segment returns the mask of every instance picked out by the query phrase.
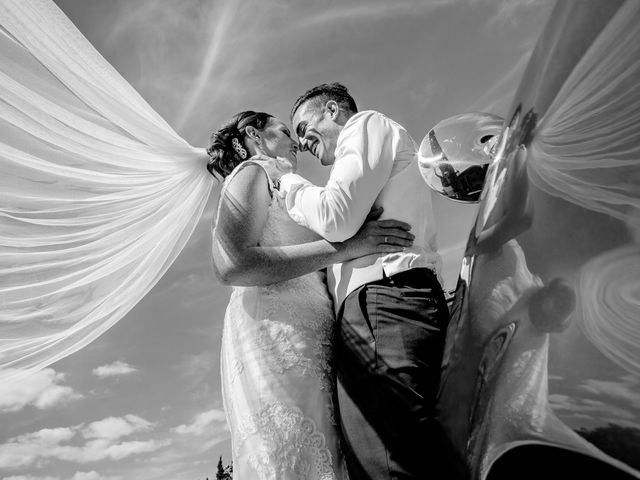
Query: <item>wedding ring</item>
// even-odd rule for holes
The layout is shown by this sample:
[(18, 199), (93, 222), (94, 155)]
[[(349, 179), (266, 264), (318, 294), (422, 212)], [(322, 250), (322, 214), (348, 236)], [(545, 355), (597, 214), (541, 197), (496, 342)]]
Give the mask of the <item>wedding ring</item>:
[(386, 245), (388, 237), (386, 235), (384, 238), (384, 242)]

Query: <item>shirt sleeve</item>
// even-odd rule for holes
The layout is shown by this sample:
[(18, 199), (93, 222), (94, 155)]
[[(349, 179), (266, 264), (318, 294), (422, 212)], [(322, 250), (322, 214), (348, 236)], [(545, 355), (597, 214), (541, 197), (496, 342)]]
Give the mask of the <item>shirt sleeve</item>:
[(285, 194), (287, 210), (291, 218), (298, 223), (314, 231), (331, 242), (341, 242), (353, 236), (363, 224), (377, 197), (389, 178), (392, 169), (397, 135), (393, 124), (386, 117), (376, 112), (360, 112), (358, 117), (347, 123), (341, 132), (336, 149), (336, 158), (327, 183), (324, 187), (315, 186), (296, 174), (285, 174), (281, 179), (281, 189)]

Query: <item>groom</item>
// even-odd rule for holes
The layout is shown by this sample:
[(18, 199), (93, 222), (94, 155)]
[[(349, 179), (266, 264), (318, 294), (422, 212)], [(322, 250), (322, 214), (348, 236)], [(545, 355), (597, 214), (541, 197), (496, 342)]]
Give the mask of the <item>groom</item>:
[(414, 246), (400, 253), (366, 257), (333, 266), (328, 272), (328, 281), (340, 326), (336, 348), (336, 367), (338, 382), (338, 402), (350, 479), (415, 479), (436, 478), (440, 469), (434, 462), (442, 460), (442, 442), (432, 417), (449, 314), (438, 277), (441, 261), (436, 249), (436, 234), (429, 192), (419, 173), (415, 144), (403, 127), (375, 110), (358, 112), (355, 102), (344, 86), (333, 83), (316, 86), (298, 98), (292, 109), (292, 123), (303, 149), (310, 151), (324, 165), (332, 165), (330, 177), (325, 187), (318, 187), (296, 174), (286, 173), (280, 179), (280, 195), (285, 195), (288, 212), (294, 220), (333, 242), (344, 241), (356, 233), (373, 207), (384, 207), (384, 217), (409, 222), (415, 235)]

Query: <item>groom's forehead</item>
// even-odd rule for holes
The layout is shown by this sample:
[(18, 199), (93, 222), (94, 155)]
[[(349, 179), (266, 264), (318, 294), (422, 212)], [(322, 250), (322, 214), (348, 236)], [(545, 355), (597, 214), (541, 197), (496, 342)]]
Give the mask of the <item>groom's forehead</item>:
[(292, 119), (292, 125), (298, 135), (301, 135), (301, 129), (303, 132), (307, 125), (318, 113), (318, 109), (312, 102), (308, 101), (302, 104), (295, 113)]
[(292, 125), (298, 136), (302, 136), (307, 125), (310, 117), (309, 113), (309, 103), (305, 102), (298, 108), (294, 115), (292, 119)]

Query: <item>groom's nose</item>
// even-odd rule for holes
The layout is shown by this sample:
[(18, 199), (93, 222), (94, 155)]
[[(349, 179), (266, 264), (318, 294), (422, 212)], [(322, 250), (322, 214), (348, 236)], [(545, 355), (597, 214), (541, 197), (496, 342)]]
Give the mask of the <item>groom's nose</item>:
[(307, 144), (307, 142), (304, 138), (300, 138), (298, 143), (299, 145), (299, 151), (301, 152), (308, 151)]

